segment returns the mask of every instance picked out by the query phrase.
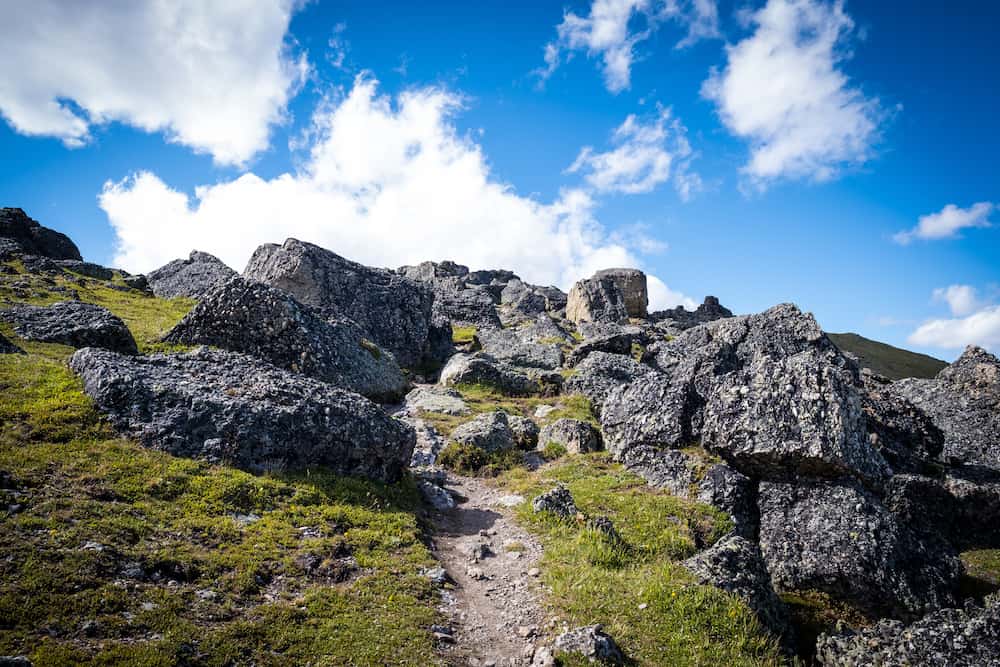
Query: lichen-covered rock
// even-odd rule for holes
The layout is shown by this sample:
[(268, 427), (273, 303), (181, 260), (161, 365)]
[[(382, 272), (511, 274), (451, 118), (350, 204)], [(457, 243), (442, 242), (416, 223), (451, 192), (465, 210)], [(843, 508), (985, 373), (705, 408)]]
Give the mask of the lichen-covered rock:
[(421, 386), (413, 389), (406, 395), (404, 403), (407, 410), (414, 415), (423, 412), (433, 412), (457, 416), (469, 414), (471, 411), (460, 393), (452, 389), (434, 386)]
[(319, 310), (327, 318), (346, 317), (357, 323), (371, 339), (394, 354), (398, 362), (405, 367), (412, 367), (431, 359), (433, 292), (428, 286), (388, 270), (366, 267), (320, 247), (289, 238), (283, 245), (268, 244), (258, 247), (243, 273), (247, 279), (268, 284), (291, 294), (300, 301)]
[(235, 271), (211, 254), (193, 250), (187, 259), (177, 259), (147, 274), (146, 278), (149, 286), (157, 297), (166, 298), (185, 297), (199, 299), (209, 292), (237, 275)]
[(749, 538), (755, 536), (758, 525), (758, 518), (756, 504), (757, 487), (749, 478), (724, 464), (717, 463), (709, 466), (697, 484), (696, 499), (701, 502), (710, 505), (727, 513), (732, 520), (736, 534)]
[(660, 322), (666, 321), (676, 329), (684, 330), (702, 324), (720, 319), (733, 317), (732, 311), (722, 306), (716, 296), (706, 296), (703, 303), (693, 311), (687, 311), (683, 306), (656, 312), (650, 314), (650, 319)]
[[(645, 446), (656, 448), (680, 448), (696, 442), (699, 434), (692, 427), (694, 417), (691, 413), (694, 409), (690, 402), (690, 396), (674, 377), (656, 372), (650, 371), (629, 384), (615, 386), (607, 394), (599, 413), (606, 447), (616, 460), (622, 460), (626, 452), (634, 448)], [(593, 358), (592, 354), (585, 362)]]
[(56, 260), (56, 264), (65, 270), (101, 281), (111, 281), (114, 277), (114, 270), (102, 266), (94, 263), (70, 259), (64, 260)]
[(123, 276), (123, 282), (128, 287), (135, 290), (152, 294), (152, 291), (145, 275), (139, 274), (141, 275), (129, 275)]
[(945, 439), (943, 457), (952, 462), (978, 464), (1000, 469), (1000, 359), (980, 348), (971, 346), (955, 362), (941, 371), (934, 380), (909, 378), (895, 382), (890, 386), (892, 391), (904, 397), (927, 414), (944, 434)]
[(623, 665), (625, 661), (624, 655), (612, 637), (605, 633), (600, 624), (575, 628), (562, 634), (555, 640), (555, 648), (557, 652), (581, 655), (593, 662), (610, 665)]
[(5, 337), (0, 332), (0, 354), (24, 354), (24, 351)]
[(539, 446), (544, 447), (551, 443), (562, 445), (570, 453), (584, 453), (597, 451), (601, 450), (601, 439), (599, 431), (589, 422), (570, 418), (561, 418), (541, 428), (538, 438)]
[(10, 255), (20, 254), (41, 256), (56, 260), (71, 260), (82, 261), (82, 257), (77, 247), (69, 237), (46, 227), (28, 216), (21, 208), (0, 208), (0, 238), (10, 239), (11, 243), (4, 244), (4, 252)]
[(566, 362), (567, 367), (575, 366), (592, 353), (599, 352), (622, 355), (631, 355), (634, 344), (643, 344), (648, 341), (648, 337), (640, 327), (612, 325), (613, 329), (584, 339), (567, 355)]
[(496, 310), (494, 295), (486, 285), (470, 284), (468, 267), (447, 260), (439, 263), (427, 261), (418, 265), (400, 267), (397, 272), (406, 277), (429, 285), (434, 292), (433, 315), (456, 325), (465, 326), (474, 326), (480, 329), (501, 329), (501, 323)]
[(867, 421), (869, 440), (895, 472), (921, 473), (928, 469), (928, 464), (938, 459), (944, 448), (944, 435), (928, 416), (905, 398), (892, 390), (890, 380), (864, 369), (861, 374), (865, 390), (862, 395), (862, 405)]
[(484, 351), (496, 360), (509, 364), (516, 367), (552, 370), (559, 368), (562, 362), (562, 351), (559, 343), (544, 343), (525, 340), (523, 334), (516, 329), (498, 329), (477, 332), (476, 339)]
[(563, 519), (575, 519), (579, 513), (580, 513), (570, 492), (566, 487), (561, 484), (554, 488), (541, 494), (532, 500), (532, 506), (534, 512), (549, 512)]
[(540, 430), (537, 424), (531, 419), (526, 417), (514, 415), (508, 415), (508, 423), (514, 438), (515, 446), (521, 449), (528, 450), (534, 449), (538, 443)]
[(759, 488), (760, 546), (775, 588), (780, 592), (818, 590), (870, 612), (901, 617), (910, 617), (955, 604), (955, 589), (962, 567), (955, 551), (940, 538), (913, 530), (903, 524), (872, 494), (853, 481), (800, 481), (796, 484), (763, 482)]
[(127, 354), (137, 354), (138, 350), (133, 336), (122, 320), (105, 308), (96, 305), (71, 301), (44, 306), (19, 305), (0, 313), (0, 318), (12, 323), (18, 336), (27, 340), (63, 344), (78, 348), (99, 347)]
[(411, 459), (415, 437), (412, 427), (392, 418), (363, 396), (281, 369), (239, 353), (199, 348), (189, 353), (130, 357), (92, 347), (77, 351), (69, 366), (82, 377), (85, 391), (119, 431), (137, 438), (143, 445), (176, 455), (225, 462), (254, 471), (278, 467), (322, 466), (341, 474), (356, 475), (389, 482), (398, 480)]
[(470, 385), (480, 385), (493, 388), (506, 395), (526, 395), (538, 393), (540, 389), (539, 383), (513, 367), (499, 362), (487, 354), (476, 353), (474, 354), (457, 354), (452, 356), (440, 374), (439, 383), (443, 386)]
[(511, 426), (506, 412), (499, 410), (478, 415), (470, 421), (459, 426), (452, 431), (450, 439), (456, 442), (473, 446), (488, 452), (492, 452), (515, 448), (517, 444), (517, 437)]
[(552, 286), (545, 287), (527, 284), (515, 277), (505, 284), (500, 294), (500, 304), (504, 323), (509, 325), (533, 319), (544, 313), (556, 313), (566, 307), (567, 299), (566, 294), (557, 288)]
[(775, 592), (772, 586), (769, 574), (758, 546), (746, 538), (729, 534), (714, 545), (683, 562), (684, 567), (694, 574), (699, 583), (716, 587), (740, 597), (755, 612), (762, 624), (778, 637), (789, 634), (789, 619), (788, 610)]
[(644, 273), (635, 269), (607, 269), (595, 273), (591, 278), (582, 280), (574, 284), (567, 298), (566, 318), (574, 322), (618, 322), (632, 318), (646, 318), (648, 301), (646, 278)]
[(345, 319), (327, 321), (311, 308), (302, 304), (286, 293), (261, 283), (251, 283), (238, 276), (207, 293), (198, 305), (164, 336), (164, 341), (195, 345), (202, 344), (251, 355), (283, 368), (297, 372), (380, 401), (398, 400), (406, 391), (408, 383), (392, 354), (366, 338), (365, 332), (353, 322)]
[(567, 394), (580, 394), (588, 398), (597, 414), (601, 414), (606, 398), (616, 388), (631, 384), (634, 380), (654, 373), (653, 369), (627, 356), (602, 352), (591, 352), (575, 368), (573, 372), (564, 382), (563, 391)]
[(816, 663), (825, 667), (941, 667), (1000, 667), (1000, 600), (995, 596), (988, 596), (983, 607), (971, 605), (965, 609), (941, 609), (909, 625), (893, 620), (881, 620), (875, 625), (856, 632), (851, 631), (840, 634), (824, 634), (819, 637), (816, 648)]

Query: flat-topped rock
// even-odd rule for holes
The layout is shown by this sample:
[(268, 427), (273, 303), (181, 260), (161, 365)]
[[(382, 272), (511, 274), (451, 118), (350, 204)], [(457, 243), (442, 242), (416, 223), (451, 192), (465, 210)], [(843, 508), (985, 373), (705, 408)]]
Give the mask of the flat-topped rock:
[(45, 306), (18, 305), (6, 311), (0, 311), (0, 318), (13, 324), (16, 334), (27, 340), (68, 345), (76, 348), (99, 347), (127, 354), (138, 354), (135, 340), (125, 323), (110, 311), (100, 306), (74, 301), (67, 301)]
[(157, 297), (166, 298), (185, 297), (199, 299), (203, 297), (209, 292), (237, 275), (235, 271), (211, 254), (193, 250), (187, 259), (177, 259), (147, 274), (146, 279), (150, 288)]
[(579, 281), (573, 285), (567, 298), (566, 318), (576, 323), (585, 322), (619, 322), (632, 318), (644, 318), (647, 314), (648, 297), (646, 277), (644, 273), (636, 269), (606, 269), (596, 273), (590, 278)]

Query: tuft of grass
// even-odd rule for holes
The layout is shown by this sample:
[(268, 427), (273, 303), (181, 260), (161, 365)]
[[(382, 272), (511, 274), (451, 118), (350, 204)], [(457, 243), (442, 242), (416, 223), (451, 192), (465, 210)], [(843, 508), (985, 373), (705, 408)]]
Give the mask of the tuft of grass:
[(362, 338), (360, 342), (361, 347), (367, 351), (374, 359), (379, 360), (381, 357), (381, 351), (377, 344), (367, 339)]
[[(518, 520), (542, 540), (545, 551), (540, 565), (544, 585), (551, 590), (548, 603), (570, 626), (601, 623), (636, 664), (686, 665), (783, 665), (777, 642), (763, 628), (746, 605), (732, 595), (697, 584), (678, 562), (694, 553), (698, 539), (714, 542), (732, 527), (728, 518), (715, 509), (655, 490), (602, 454), (574, 456), (534, 472), (516, 468), (499, 477), (500, 484), (528, 499), (517, 510)], [(609, 516), (622, 538), (622, 542), (610, 541), (606, 535), (584, 523), (563, 522), (547, 513), (533, 513), (529, 499), (561, 482), (567, 486), (581, 511), (590, 516)], [(560, 656), (566, 665), (583, 665), (578, 656)]]
[(784, 593), (780, 596), (789, 609), (791, 620), (796, 632), (796, 653), (810, 665), (814, 654), (816, 641), (820, 634), (834, 631), (840, 621), (856, 628), (866, 627), (875, 621), (860, 611), (841, 601), (835, 600), (824, 592), (808, 590)]
[(456, 326), (452, 325), (452, 340), (455, 345), (465, 344), (469, 344), (474, 342), (477, 331), (477, 326)]
[(592, 403), (589, 398), (580, 394), (569, 394), (560, 397), (558, 407), (545, 417), (545, 423), (550, 423), (562, 418), (570, 418), (591, 423), (595, 427), (600, 428), (600, 424), (595, 415)]
[(960, 584), (963, 595), (970, 597), (981, 598), (986, 595), (1000, 590), (1000, 549), (981, 549), (963, 552), (960, 556), (965, 568), (965, 573)]
[(450, 442), (440, 451), (437, 460), (438, 464), (450, 470), (466, 475), (472, 475), (486, 477), (493, 477), (506, 470), (513, 468), (522, 464), (524, 459), (523, 453), (515, 449), (510, 449), (488, 452), (478, 447), (464, 443)]
[(554, 442), (547, 442), (541, 450), (541, 455), (546, 461), (550, 461), (561, 458), (567, 454), (568, 452), (567, 448), (562, 444)]

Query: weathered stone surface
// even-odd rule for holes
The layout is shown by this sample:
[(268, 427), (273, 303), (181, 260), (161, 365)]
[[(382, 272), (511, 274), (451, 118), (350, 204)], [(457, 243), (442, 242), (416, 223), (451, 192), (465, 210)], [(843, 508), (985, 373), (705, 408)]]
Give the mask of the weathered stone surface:
[(747, 477), (724, 464), (714, 464), (709, 466), (697, 484), (697, 500), (717, 508), (727, 513), (732, 520), (736, 534), (749, 538), (755, 536), (758, 526), (758, 517), (756, 503), (757, 490), (755, 484)]
[(605, 633), (602, 626), (598, 625), (579, 627), (562, 634), (555, 640), (555, 648), (557, 652), (582, 655), (592, 661), (603, 664), (618, 665), (624, 664), (625, 659), (623, 654), (612, 637)]
[(410, 413), (417, 414), (425, 411), (453, 415), (466, 415), (470, 413), (470, 409), (459, 392), (449, 388), (433, 386), (421, 386), (413, 389), (405, 396), (405, 406)]
[(861, 375), (865, 390), (862, 395), (862, 405), (866, 418), (870, 442), (896, 472), (922, 473), (928, 469), (929, 463), (938, 459), (943, 450), (944, 435), (928, 416), (905, 398), (892, 390), (890, 380), (864, 369)]
[(644, 445), (631, 448), (622, 454), (621, 461), (630, 471), (642, 477), (650, 485), (656, 488), (668, 490), (675, 495), (686, 498), (691, 496), (692, 490), (697, 481), (696, 466), (691, 456), (678, 450), (662, 449)]
[(596, 321), (605, 322), (619, 322), (630, 318), (646, 318), (648, 298), (645, 273), (635, 269), (606, 269), (596, 273), (590, 278), (576, 282), (567, 297), (566, 318), (576, 323)]
[(437, 279), (446, 278), (463, 278), (469, 274), (469, 268), (448, 259), (441, 262), (425, 261), (417, 265), (400, 267), (397, 272), (405, 277), (422, 282), (431, 282)]
[(69, 364), (83, 379), (84, 389), (120, 432), (134, 436), (144, 445), (178, 455), (227, 462), (255, 471), (276, 467), (323, 466), (342, 474), (357, 475), (391, 482), (397, 480), (411, 459), (415, 437), (412, 427), (389, 416), (364, 397), (273, 366), (241, 354), (203, 348), (187, 353), (130, 357), (94, 348), (76, 351)]
[(177, 259), (147, 274), (147, 281), (154, 294), (161, 298), (189, 297), (199, 299), (209, 292), (237, 275), (235, 271), (211, 254), (193, 250), (187, 259)]
[(534, 512), (550, 512), (563, 519), (575, 519), (579, 513), (580, 513), (570, 492), (566, 487), (561, 484), (554, 488), (541, 494), (532, 500), (532, 506)]
[(980, 348), (971, 346), (955, 362), (941, 371), (935, 379), (905, 379), (892, 383), (891, 390), (907, 399), (927, 414), (944, 434), (945, 439), (943, 457), (950, 461), (983, 465), (1000, 469), (1000, 359)]
[(638, 379), (654, 373), (653, 369), (637, 362), (628, 356), (598, 352), (593, 352), (586, 356), (575, 368), (573, 373), (564, 381), (563, 390), (566, 394), (580, 394), (589, 398), (596, 413), (601, 414), (606, 398), (615, 389), (629, 384)]
[(941, 609), (907, 626), (896, 620), (881, 620), (874, 626), (855, 632), (821, 635), (817, 641), (816, 662), (827, 667), (867, 667), (874, 665), (882, 667), (997, 667), (1000, 663), (1000, 597), (991, 596), (986, 599), (984, 608), (972, 605), (964, 609)]
[(17, 254), (36, 255), (57, 260), (61, 259), (82, 261), (82, 257), (77, 247), (68, 236), (43, 226), (35, 220), (31, 218), (20, 208), (0, 208), (0, 238), (9, 239), (16, 245), (16, 251), (11, 243), (5, 243), (3, 247), (5, 252), (11, 255)]
[(428, 468), (436, 465), (438, 455), (446, 444), (444, 439), (434, 427), (420, 419), (404, 415), (399, 417), (412, 426), (416, 434), (416, 441), (410, 463), (411, 468)]
[(144, 292), (153, 293), (148, 283), (146, 276), (141, 274), (139, 275), (129, 275), (123, 277), (123, 281), (129, 288)]
[(535, 422), (531, 419), (526, 417), (514, 415), (508, 415), (508, 423), (514, 438), (515, 446), (521, 449), (528, 450), (534, 449), (538, 443), (539, 435), (539, 428)]
[(455, 501), (451, 494), (444, 488), (426, 480), (420, 480), (416, 483), (423, 498), (435, 509), (442, 512), (453, 509), (456, 505)]
[(562, 362), (562, 351), (559, 343), (549, 343), (533, 342), (517, 329), (498, 329), (477, 332), (476, 339), (482, 347), (485, 352), (498, 361), (506, 363), (516, 367), (552, 370), (559, 368)]
[(413, 367), (431, 358), (433, 291), (427, 286), (388, 270), (367, 267), (344, 258), (320, 247), (289, 238), (283, 245), (265, 244), (255, 251), (243, 273), (247, 279), (268, 284), (291, 294), (300, 301), (316, 308), (327, 318), (345, 317), (354, 321), (378, 344), (393, 353), (403, 367)]
[(24, 354), (24, 351), (5, 337), (0, 332), (0, 354)]
[(785, 636), (789, 631), (789, 617), (787, 609), (775, 592), (772, 586), (769, 574), (758, 546), (746, 538), (735, 535), (730, 535), (720, 540), (714, 545), (683, 562), (684, 567), (693, 573), (701, 584), (714, 586), (739, 597), (756, 613), (762, 624), (777, 636)]
[(400, 267), (397, 272), (406, 277), (429, 285), (434, 293), (433, 315), (458, 326), (475, 326), (480, 329), (501, 329), (501, 323), (495, 307), (495, 297), (486, 285), (469, 284), (469, 269), (464, 266), (448, 260), (441, 262), (423, 262), (419, 265)]
[(775, 588), (780, 591), (818, 590), (873, 613), (903, 617), (910, 617), (955, 604), (955, 587), (962, 568), (956, 552), (942, 540), (907, 528), (872, 494), (853, 481), (809, 481), (804, 479), (795, 484), (762, 482), (759, 489), (760, 545)]
[(683, 306), (656, 312), (650, 314), (650, 319), (657, 321), (670, 321), (670, 324), (678, 329), (683, 330), (702, 324), (720, 319), (733, 317), (733, 312), (722, 306), (716, 296), (706, 296), (703, 303), (693, 311), (687, 311)]
[(42, 307), (38, 306), (20, 305), (0, 313), (1, 318), (13, 324), (17, 335), (27, 340), (63, 344), (78, 348), (93, 346), (116, 351), (126, 354), (138, 354), (138, 349), (131, 333), (123, 321), (104, 307), (69, 300)]
[(599, 431), (589, 422), (568, 418), (561, 418), (543, 427), (538, 437), (538, 444), (543, 448), (550, 443), (554, 443), (564, 446), (569, 453), (583, 453), (599, 451), (602, 445)]
[(70, 259), (64, 260), (56, 260), (56, 264), (65, 270), (102, 281), (109, 281), (113, 279), (114, 275), (114, 270), (102, 266), (94, 263)]
[(621, 355), (631, 355), (633, 344), (644, 344), (649, 341), (647, 336), (640, 327), (613, 325), (613, 330), (604, 332), (598, 335), (586, 338), (567, 355), (565, 366), (571, 367), (575, 366), (593, 352), (603, 352)]
[(459, 426), (452, 431), (450, 439), (456, 442), (473, 446), (488, 452), (492, 452), (515, 448), (517, 444), (517, 436), (511, 426), (506, 412), (499, 410), (478, 415), (470, 421)]
[(506, 364), (502, 364), (487, 354), (477, 353), (473, 354), (457, 354), (452, 356), (440, 374), (439, 382), (443, 386), (470, 384), (488, 386), (508, 395), (525, 395), (538, 393), (540, 388), (538, 382)]
[(163, 337), (165, 341), (188, 344), (202, 344), (251, 355), (279, 366), (363, 395), (374, 400), (391, 401), (400, 399), (409, 386), (393, 355), (366, 338), (365, 331), (347, 319), (325, 321), (314, 309), (300, 303), (287, 293), (261, 283), (252, 283), (236, 275), (224, 284), (207, 293), (198, 305)]
[(514, 324), (527, 319), (533, 319), (544, 313), (557, 313), (566, 307), (567, 299), (566, 294), (554, 286), (537, 286), (526, 283), (515, 277), (507, 281), (500, 294), (500, 301), (503, 320), (506, 324)]

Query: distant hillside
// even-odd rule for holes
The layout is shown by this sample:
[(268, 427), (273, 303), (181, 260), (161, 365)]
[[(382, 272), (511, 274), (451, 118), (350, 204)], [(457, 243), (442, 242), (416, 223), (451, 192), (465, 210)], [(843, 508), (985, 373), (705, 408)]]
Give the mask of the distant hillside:
[(863, 365), (878, 373), (893, 379), (899, 379), (907, 377), (924, 378), (932, 378), (948, 364), (944, 361), (925, 355), (894, 347), (890, 345), (868, 339), (853, 333), (843, 333), (839, 334), (829, 333), (829, 338), (841, 349), (858, 357)]

